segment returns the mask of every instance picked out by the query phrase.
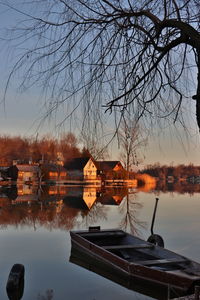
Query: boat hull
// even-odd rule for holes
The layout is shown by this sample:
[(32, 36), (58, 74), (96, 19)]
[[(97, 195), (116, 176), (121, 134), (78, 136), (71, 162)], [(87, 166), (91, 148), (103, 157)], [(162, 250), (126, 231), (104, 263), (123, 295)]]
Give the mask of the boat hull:
[(83, 252), (81, 249), (76, 247), (76, 245), (72, 245), (70, 258), (69, 259), (70, 262), (97, 274), (128, 289), (141, 294), (155, 299), (162, 300), (167, 300), (179, 297), (185, 296), (189, 293), (183, 289), (176, 288), (172, 288), (165, 284), (148, 280), (144, 278), (133, 276), (116, 267), (106, 263), (94, 256), (89, 255), (87, 252)]
[[(181, 289), (188, 292), (193, 290), (194, 285), (199, 284), (200, 280), (200, 276), (187, 274), (187, 273), (180, 271), (180, 269), (176, 270), (176, 268), (171, 270), (166, 271), (160, 270), (158, 266), (154, 268), (139, 264), (138, 262), (132, 262), (119, 256), (112, 252), (107, 250), (101, 246), (96, 244), (90, 240), (86, 238), (88, 232), (88, 237), (93, 235), (87, 231), (72, 232), (69, 234), (71, 234), (72, 247), (81, 251), (85, 254), (89, 255), (92, 259), (96, 259), (97, 261), (102, 262), (109, 267), (123, 273), (124, 275), (134, 277), (151, 281), (153, 283), (159, 283), (163, 284), (168, 285), (172, 288)], [(176, 260), (181, 259), (188, 261), (185, 257), (176, 254), (168, 250), (162, 250), (169, 252), (171, 256), (175, 255)], [(124, 232), (118, 230), (108, 231), (104, 230), (99, 232), (107, 234), (112, 232), (113, 233)], [(200, 265), (196, 263), (189, 261), (190, 266), (194, 264), (197, 271), (200, 270)], [(144, 243), (142, 239), (136, 238), (137, 242)], [(157, 245), (156, 250), (161, 251)], [(150, 243), (145, 242), (147, 245), (151, 246)], [(147, 250), (142, 250), (145, 257), (145, 251)], [(183, 268), (183, 264), (179, 266)], [(98, 232), (95, 233), (98, 235)], [(106, 247), (109, 248), (109, 246)]]

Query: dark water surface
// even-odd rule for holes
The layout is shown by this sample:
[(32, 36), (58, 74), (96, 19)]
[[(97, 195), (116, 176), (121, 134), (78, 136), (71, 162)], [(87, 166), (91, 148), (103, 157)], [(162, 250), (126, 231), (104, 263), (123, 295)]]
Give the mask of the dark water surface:
[(11, 193), (9, 189), (1, 189), (0, 200), (0, 300), (8, 299), (5, 288), (9, 272), (13, 264), (22, 263), (25, 267), (25, 283), (23, 299), (28, 300), (64, 300), (68, 299), (83, 300), (114, 300), (152, 299), (144, 295), (130, 290), (99, 275), (77, 265), (69, 261), (71, 251), (70, 230), (79, 229), (86, 229), (90, 226), (99, 225), (103, 228), (121, 228), (133, 233), (145, 240), (149, 237), (152, 218), (156, 196), (159, 198), (154, 227), (154, 232), (162, 236), (164, 240), (166, 248), (176, 252), (200, 262), (200, 194), (196, 193), (192, 195), (187, 193), (181, 194), (175, 192), (171, 193), (137, 192), (133, 189), (126, 197), (127, 191), (122, 189), (103, 191), (93, 189), (74, 189), (53, 187), (31, 190), (33, 188), (21, 187)]

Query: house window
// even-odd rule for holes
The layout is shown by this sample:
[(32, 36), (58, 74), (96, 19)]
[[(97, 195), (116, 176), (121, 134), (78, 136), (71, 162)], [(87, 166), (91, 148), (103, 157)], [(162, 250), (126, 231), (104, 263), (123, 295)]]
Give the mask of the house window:
[(18, 176), (21, 177), (23, 176), (24, 172), (20, 172), (22, 171), (18, 172)]
[(49, 172), (49, 176), (52, 177), (57, 177), (58, 176), (57, 172)]

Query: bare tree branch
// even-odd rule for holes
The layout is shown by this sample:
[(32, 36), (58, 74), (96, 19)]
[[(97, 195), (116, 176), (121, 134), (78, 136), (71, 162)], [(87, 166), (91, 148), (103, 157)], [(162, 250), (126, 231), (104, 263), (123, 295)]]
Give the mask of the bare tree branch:
[[(192, 97), (195, 89), (197, 123), (200, 129), (200, 16), (200, 6), (197, 0), (144, 0), (138, 1), (128, 0), (53, 0), (23, 1), (23, 5), (17, 3), (13, 0), (5, 0), (0, 3), (28, 18), (12, 31), (7, 40), (13, 45), (18, 45), (17, 50), (18, 58), (11, 71), (5, 90), (6, 96), (10, 84), (15, 75), (21, 71), (24, 76), (20, 88), (25, 89), (35, 84), (43, 88), (47, 103), (50, 103), (48, 114), (58, 110), (60, 105), (67, 104), (66, 116), (74, 115), (75, 108), (85, 112), (85, 116), (90, 116), (90, 120), (95, 119), (96, 112), (99, 111), (99, 116), (106, 110), (121, 115), (129, 106), (132, 110), (133, 119), (136, 110), (139, 118), (155, 120), (172, 118), (173, 122), (181, 120), (183, 108), (182, 103)], [(194, 79), (188, 80), (189, 70), (194, 74)], [(101, 117), (99, 117), (96, 126), (102, 126)]]

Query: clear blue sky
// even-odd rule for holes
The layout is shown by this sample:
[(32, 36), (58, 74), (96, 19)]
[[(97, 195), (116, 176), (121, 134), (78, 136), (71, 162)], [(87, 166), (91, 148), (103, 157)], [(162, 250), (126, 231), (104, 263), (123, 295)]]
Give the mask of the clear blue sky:
[[(42, 123), (42, 127), (38, 128), (41, 119), (45, 112), (44, 101), (41, 100), (39, 91), (35, 88), (25, 93), (21, 94), (16, 92), (17, 82), (12, 82), (12, 84), (7, 95), (6, 103), (1, 102), (0, 107), (0, 134), (20, 135), (25, 136), (35, 135), (38, 131), (40, 134), (51, 133), (56, 136), (59, 132), (71, 130), (67, 123), (61, 130), (56, 130), (55, 127), (64, 116), (63, 111), (58, 112), (57, 116), (52, 118), (48, 121)], [(200, 140), (198, 130), (195, 121), (195, 102), (193, 102), (184, 104), (188, 111), (188, 130), (187, 134), (182, 128), (177, 130), (167, 128), (161, 132), (159, 128), (155, 128), (153, 135), (149, 137), (149, 143), (143, 152), (145, 159), (144, 163), (147, 164), (157, 162), (168, 164), (172, 162), (175, 165), (181, 163), (186, 164), (191, 162), (200, 166)], [(7, 49), (1, 47), (0, 56), (0, 64), (1, 68), (0, 77), (0, 97), (3, 98), (3, 89), (4, 89), (7, 77), (12, 66), (12, 56), (7, 56)], [(4, 27), (9, 26), (15, 22), (16, 18), (15, 14), (8, 13), (4, 6), (0, 6), (0, 37)], [(119, 157), (118, 150), (115, 143), (111, 148), (112, 159), (118, 159)]]

